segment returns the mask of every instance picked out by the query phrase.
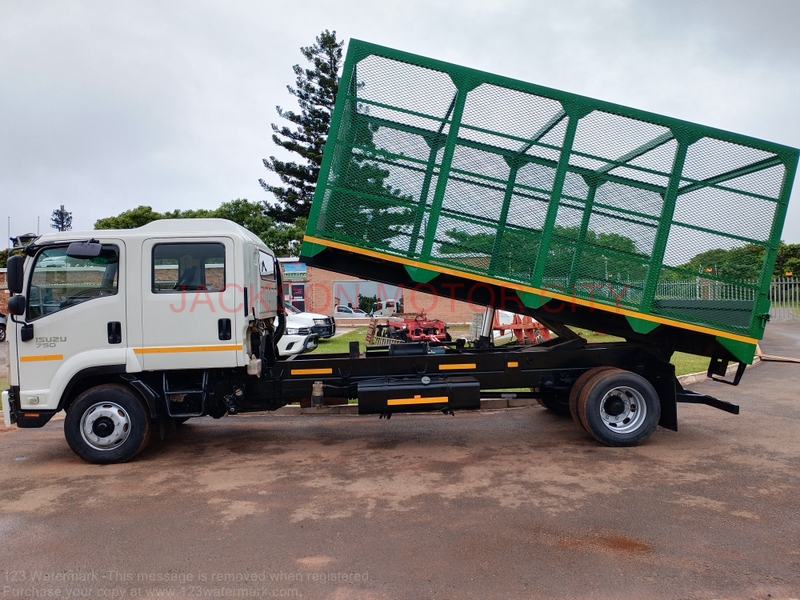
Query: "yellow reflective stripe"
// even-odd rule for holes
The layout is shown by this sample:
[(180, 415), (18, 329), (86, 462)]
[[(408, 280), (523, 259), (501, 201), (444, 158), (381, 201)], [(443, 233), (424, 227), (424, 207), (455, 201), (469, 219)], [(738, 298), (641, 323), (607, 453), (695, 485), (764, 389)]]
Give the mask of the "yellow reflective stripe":
[[(720, 330), (655, 316), (616, 306), (603, 304), (557, 292), (523, 285), (479, 275), (437, 265), (432, 265), (396, 256), (391, 256), (391, 262), (395, 262), (451, 275), (539, 295), (545, 298), (550, 298), (609, 312), (637, 318), (643, 320), (672, 326), (687, 330), (699, 332), (756, 345), (757, 339)], [(381, 259), (389, 261), (389, 257), (385, 254), (314, 237), (306, 235), (304, 241)]]
[(172, 353), (197, 352), (237, 351), (242, 350), (242, 345), (229, 344), (231, 345), (185, 346), (174, 346), (152, 347), (142, 347), (133, 349), (135, 354), (149, 354)]
[(439, 364), (439, 370), (453, 370), (472, 369), (476, 369), (476, 363), (462, 363), (458, 364)]
[(63, 354), (53, 354), (51, 355), (42, 355), (20, 356), (19, 358), (20, 362), (29, 362), (46, 361), (63, 360)]
[(448, 397), (429, 397), (425, 398), (421, 397), (414, 397), (416, 398), (391, 399), (387, 401), (387, 406), (407, 405), (418, 404), (447, 403), (448, 401)]
[(518, 362), (514, 361), (510, 362), (508, 362), (507, 365), (508, 368), (514, 368), (519, 366)]
[(293, 369), (290, 371), (291, 375), (321, 375), (332, 374), (332, 368), (319, 368), (313, 369)]

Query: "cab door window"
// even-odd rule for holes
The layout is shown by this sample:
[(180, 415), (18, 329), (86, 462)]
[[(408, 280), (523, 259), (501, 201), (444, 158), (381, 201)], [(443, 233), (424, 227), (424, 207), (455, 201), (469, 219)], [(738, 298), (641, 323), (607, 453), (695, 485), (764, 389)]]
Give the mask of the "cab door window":
[(225, 290), (225, 247), (222, 243), (202, 242), (194, 243), (165, 243), (154, 245), (153, 250), (152, 293), (169, 293), (193, 291), (203, 291), (216, 292)]
[(52, 247), (44, 249), (36, 257), (29, 285), (27, 315), (28, 320), (34, 320), (47, 315), (96, 298), (117, 294), (119, 278), (119, 250), (116, 245), (104, 244), (99, 255), (92, 258), (79, 259), (66, 256), (67, 246)]

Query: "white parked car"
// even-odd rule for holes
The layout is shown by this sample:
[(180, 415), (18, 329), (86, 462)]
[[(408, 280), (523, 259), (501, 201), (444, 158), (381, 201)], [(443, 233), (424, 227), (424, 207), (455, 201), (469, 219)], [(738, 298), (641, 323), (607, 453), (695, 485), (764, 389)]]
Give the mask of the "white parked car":
[(340, 305), (334, 306), (334, 316), (337, 318), (365, 318), (369, 316), (362, 310), (358, 308), (353, 308), (346, 306)]
[(46, 256), (40, 260), (37, 266), (40, 268), (65, 268), (67, 265), (66, 256)]
[(287, 317), (287, 323), (290, 317), (295, 323), (302, 323), (302, 327), (307, 327), (311, 329), (313, 333), (317, 334), (320, 338), (325, 339), (332, 337), (335, 333), (336, 327), (334, 318), (321, 314), (309, 312), (301, 311), (291, 304), (291, 302), (285, 301), (285, 309)]
[(279, 356), (289, 356), (311, 351), (317, 348), (319, 338), (330, 338), (335, 332), (335, 322), (333, 318), (320, 314), (300, 311), (289, 302), (285, 302), (286, 320), (285, 330), (278, 344)]
[(297, 321), (291, 315), (287, 315), (286, 328), (278, 343), (279, 356), (289, 356), (311, 351), (317, 348), (318, 342), (318, 335), (312, 332), (311, 328), (305, 326), (303, 322)]

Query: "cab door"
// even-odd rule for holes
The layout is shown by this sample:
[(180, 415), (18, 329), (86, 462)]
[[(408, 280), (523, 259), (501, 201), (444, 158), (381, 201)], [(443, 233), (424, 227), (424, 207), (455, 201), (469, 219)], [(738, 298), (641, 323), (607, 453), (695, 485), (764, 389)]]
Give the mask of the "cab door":
[(241, 366), (245, 363), (241, 332), (237, 332), (236, 320), (242, 311), (242, 290), (233, 284), (236, 271), (233, 240), (224, 237), (183, 239), (179, 240), (156, 238), (145, 240), (142, 247), (142, 347), (136, 349), (145, 370), (161, 370), (223, 368)]
[(26, 320), (32, 330), (32, 337), (23, 342), (20, 335), (16, 340), (19, 379), (23, 406), (33, 398), (43, 408), (54, 409), (63, 390), (74, 374), (83, 369), (124, 364), (128, 339), (126, 327), (125, 247), (121, 240), (104, 240), (99, 255), (89, 259), (77, 259), (66, 256), (67, 245), (53, 245), (44, 249), (35, 257), (26, 292), (27, 299)]

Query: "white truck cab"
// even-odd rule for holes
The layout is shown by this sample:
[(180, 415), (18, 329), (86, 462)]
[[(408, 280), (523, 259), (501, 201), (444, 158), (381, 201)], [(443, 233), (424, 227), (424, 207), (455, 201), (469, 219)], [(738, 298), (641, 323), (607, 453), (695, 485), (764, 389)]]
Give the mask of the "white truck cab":
[(16, 294), (9, 301), (10, 391), (4, 392), (3, 407), (6, 426), (15, 421), (21, 427), (41, 427), (59, 410), (68, 409), (65, 433), (72, 449), (92, 462), (116, 462), (136, 454), (149, 434), (147, 425), (134, 427), (134, 422), (159, 416), (155, 398), (166, 399), (167, 415), (182, 418), (206, 413), (209, 370), (232, 370), (257, 376), (277, 358), (276, 344), (281, 335), (284, 319), (278, 305), (279, 274), (274, 255), (257, 236), (237, 224), (221, 219), (160, 220), (136, 229), (57, 233), (40, 236), (24, 250), (27, 257), (9, 260), (9, 289)]
[(379, 300), (373, 304), (373, 308), (371, 314), (372, 317), (388, 317), (402, 311), (402, 299), (391, 299)]

